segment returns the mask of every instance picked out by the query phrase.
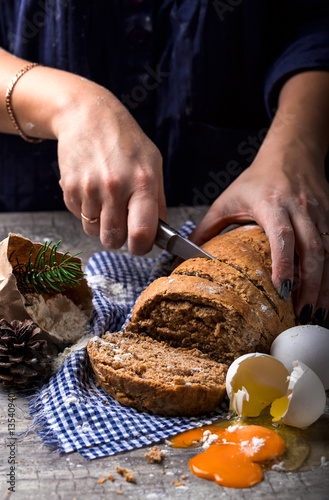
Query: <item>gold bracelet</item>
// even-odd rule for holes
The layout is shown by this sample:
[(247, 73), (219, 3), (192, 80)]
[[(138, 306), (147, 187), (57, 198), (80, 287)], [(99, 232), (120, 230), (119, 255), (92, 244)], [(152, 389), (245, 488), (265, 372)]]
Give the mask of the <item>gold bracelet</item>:
[(24, 134), (19, 125), (15, 116), (12, 106), (11, 97), (12, 99), (12, 93), (16, 84), (21, 77), (27, 72), (34, 67), (40, 65), (37, 63), (31, 63), (19, 71), (10, 82), (6, 91), (6, 109), (12, 122), (14, 127), (22, 138), (26, 141), (32, 143), (39, 143), (43, 141), (43, 139), (30, 137)]

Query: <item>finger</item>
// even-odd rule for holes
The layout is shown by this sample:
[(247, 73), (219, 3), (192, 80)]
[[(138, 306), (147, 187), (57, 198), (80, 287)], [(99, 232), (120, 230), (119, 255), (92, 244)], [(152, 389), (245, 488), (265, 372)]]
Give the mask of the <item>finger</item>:
[(271, 249), (272, 269), (272, 281), (274, 286), (281, 297), (286, 300), (290, 298), (294, 277), (294, 257), (295, 241), (294, 230), (287, 210), (282, 207), (275, 207), (270, 203), (263, 202), (261, 209), (255, 211), (256, 215), (255, 220), (264, 230), (269, 240)]
[(212, 205), (204, 217), (190, 235), (189, 239), (198, 245), (201, 245), (221, 232), (226, 227), (232, 223), (244, 223), (253, 221), (253, 216), (250, 212), (244, 205), (242, 202), (232, 201), (232, 198), (223, 193)]
[(157, 230), (159, 215), (159, 210), (158, 199), (151, 194), (145, 194), (144, 196), (139, 193), (134, 193), (129, 201), (128, 222), (128, 247), (131, 253), (137, 255), (143, 255), (151, 250), (154, 242)]
[(64, 201), (68, 209), (78, 218), (80, 218), (84, 231), (91, 236), (99, 236), (99, 217), (101, 205), (99, 201), (99, 192), (98, 185), (92, 180), (91, 182), (88, 177), (84, 178), (82, 176), (78, 177), (78, 183), (77, 180), (77, 175), (65, 175), (65, 183), (63, 178), (59, 183), (63, 191)]
[(100, 240), (105, 247), (111, 249), (117, 249), (123, 246), (127, 238), (127, 202), (124, 197), (119, 201), (114, 202), (114, 200), (110, 201), (110, 196), (102, 208), (100, 220)]
[(90, 236), (95, 237), (99, 236), (100, 232), (100, 216), (101, 208), (99, 202), (93, 202), (90, 200), (85, 200), (81, 206), (80, 216), (83, 228), (86, 234)]
[(80, 213), (81, 215), (81, 198), (80, 191), (76, 185), (75, 181), (71, 182), (65, 182), (65, 184), (62, 179), (59, 182), (59, 184), (62, 189), (64, 202), (66, 206), (77, 218), (81, 218)]
[(310, 218), (299, 212), (292, 217), (292, 221), (295, 232), (296, 242), (296, 251), (299, 257), (299, 284), (296, 305), (296, 313), (301, 323), (308, 323), (311, 318), (318, 300), (319, 293), (323, 275), (325, 254), (323, 244), (317, 228)]
[(80, 210), (80, 216), (82, 223), (83, 228), (86, 233), (90, 236), (99, 236), (100, 226), (101, 199), (99, 186), (95, 179), (90, 178), (90, 175), (86, 175), (85, 178), (81, 178), (81, 183), (79, 183), (81, 196), (82, 200)]

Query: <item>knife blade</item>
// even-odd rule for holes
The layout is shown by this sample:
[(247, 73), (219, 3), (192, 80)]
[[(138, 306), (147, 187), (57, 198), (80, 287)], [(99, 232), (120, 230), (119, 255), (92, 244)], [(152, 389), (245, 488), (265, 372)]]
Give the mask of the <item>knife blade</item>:
[(155, 244), (159, 247), (167, 251), (184, 259), (184, 260), (195, 257), (201, 257), (209, 259), (217, 260), (217, 259), (189, 240), (181, 235), (176, 230), (166, 223), (159, 218), (157, 233), (155, 241)]

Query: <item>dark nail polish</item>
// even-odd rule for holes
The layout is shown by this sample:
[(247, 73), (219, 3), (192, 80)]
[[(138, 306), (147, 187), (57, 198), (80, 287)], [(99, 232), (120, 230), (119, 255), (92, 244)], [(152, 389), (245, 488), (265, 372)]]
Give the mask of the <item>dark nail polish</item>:
[(313, 320), (314, 324), (321, 325), (322, 325), (325, 318), (325, 314), (326, 312), (325, 308), (318, 308), (315, 312), (313, 318)]
[(282, 282), (281, 288), (281, 292), (280, 295), (283, 300), (289, 300), (289, 299), (291, 295), (291, 280), (288, 278)]
[(312, 315), (313, 307), (311, 304), (308, 304), (304, 306), (301, 311), (299, 320), (302, 325), (309, 323)]

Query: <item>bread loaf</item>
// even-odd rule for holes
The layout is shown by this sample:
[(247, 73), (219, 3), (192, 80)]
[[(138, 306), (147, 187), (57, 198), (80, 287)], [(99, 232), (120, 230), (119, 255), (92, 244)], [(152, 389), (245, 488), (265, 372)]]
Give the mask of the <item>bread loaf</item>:
[(173, 348), (162, 342), (158, 342), (146, 336), (122, 332), (120, 333), (108, 333), (101, 338), (97, 338), (89, 342), (87, 347), (90, 360), (98, 381), (104, 390), (124, 405), (133, 407), (139, 410), (168, 416), (199, 415), (216, 409), (223, 398), (225, 393), (225, 378), (228, 367), (213, 361), (197, 350), (189, 350), (182, 348)]
[[(90, 359), (97, 378), (104, 390), (124, 404), (143, 410), (164, 415), (197, 415), (214, 410), (224, 396), (224, 381), (228, 364), (241, 355), (255, 351), (268, 353), (273, 340), (281, 332), (295, 325), (295, 319), (292, 300), (285, 301), (280, 298), (271, 281), (271, 256), (269, 242), (263, 230), (256, 225), (247, 225), (218, 236), (206, 243), (203, 248), (219, 260), (195, 258), (183, 262), (169, 276), (157, 279), (141, 294), (133, 309), (131, 320), (123, 333), (106, 335), (104, 340), (90, 341), (87, 347)], [(192, 366), (201, 368), (193, 371)]]
[(280, 298), (271, 281), (271, 258), (269, 242), (263, 230), (259, 226), (247, 225), (215, 237), (202, 247), (220, 261), (195, 258), (185, 261), (172, 272), (170, 276), (157, 279), (141, 294), (134, 307), (130, 324), (126, 327), (132, 332), (147, 334), (153, 338), (165, 341), (170, 345), (176, 347), (196, 348), (207, 354), (216, 361), (230, 363), (240, 355), (250, 352), (269, 352), (272, 341), (279, 333), (295, 325), (295, 321), (292, 300), (285, 301)]

